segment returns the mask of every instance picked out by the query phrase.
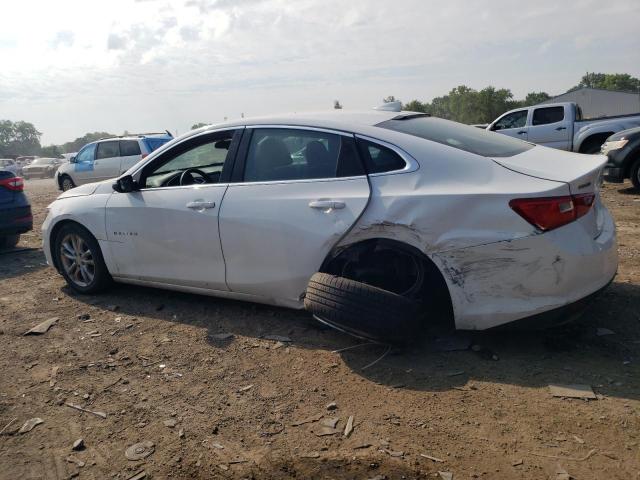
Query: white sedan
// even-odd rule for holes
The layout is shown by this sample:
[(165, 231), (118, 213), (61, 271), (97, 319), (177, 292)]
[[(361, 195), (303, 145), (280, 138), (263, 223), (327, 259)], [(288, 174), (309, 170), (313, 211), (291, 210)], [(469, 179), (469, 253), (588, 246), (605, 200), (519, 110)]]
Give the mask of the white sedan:
[(374, 110), (365, 112), (336, 111), (324, 114), (293, 115), (232, 122), (194, 130), (158, 149), (117, 180), (85, 185), (61, 194), (50, 206), (43, 228), (44, 249), (48, 260), (78, 292), (93, 293), (116, 281), (310, 310), (320, 319), (355, 334), (390, 339), (411, 329), (444, 322), (459, 329), (485, 329), (524, 319), (539, 325), (545, 320), (563, 321), (583, 302), (611, 282), (618, 268), (614, 220), (598, 196), (605, 157), (563, 152), (418, 113)]

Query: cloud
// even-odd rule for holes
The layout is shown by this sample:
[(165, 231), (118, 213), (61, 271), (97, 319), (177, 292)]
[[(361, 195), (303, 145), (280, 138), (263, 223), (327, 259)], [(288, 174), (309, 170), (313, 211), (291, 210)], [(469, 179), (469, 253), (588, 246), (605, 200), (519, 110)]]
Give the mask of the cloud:
[(115, 34), (110, 34), (107, 41), (107, 50), (123, 50), (126, 48), (127, 44), (126, 38), (122, 36)]
[(60, 31), (56, 33), (54, 38), (51, 43), (52, 47), (55, 49), (61, 47), (69, 47), (73, 46), (75, 38), (75, 34), (69, 30), (63, 30), (65, 31)]

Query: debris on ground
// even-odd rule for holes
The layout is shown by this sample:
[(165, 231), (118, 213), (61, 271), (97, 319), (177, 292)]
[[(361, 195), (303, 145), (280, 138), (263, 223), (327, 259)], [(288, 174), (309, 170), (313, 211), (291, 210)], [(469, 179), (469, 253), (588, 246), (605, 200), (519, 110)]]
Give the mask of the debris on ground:
[(512, 466), (519, 466), (524, 464), (523, 459), (519, 459), (512, 462)]
[(242, 387), (238, 389), (238, 392), (245, 392), (251, 389), (254, 385), (252, 384), (250, 385), (249, 385)]
[(51, 387), (55, 386), (57, 373), (58, 372), (60, 367), (58, 366), (53, 366), (51, 370), (50, 377), (49, 386)]
[(126, 449), (125, 454), (126, 458), (132, 461), (141, 460), (147, 457), (152, 454), (155, 450), (155, 446), (153, 442), (149, 441), (143, 441), (130, 446)]
[(433, 462), (441, 463), (445, 462), (442, 459), (425, 454), (422, 454), (421, 452), (420, 456), (427, 459), (434, 461)]
[(333, 435), (341, 432), (336, 427), (340, 418), (327, 418), (318, 423), (321, 427), (319, 431), (313, 432), (318, 436), (322, 436)]
[(164, 427), (165, 426), (169, 428), (173, 428), (177, 425), (177, 421), (174, 419), (163, 420)]
[(107, 414), (105, 412), (89, 410), (79, 405), (74, 404), (66, 402), (65, 405), (69, 407), (83, 412), (90, 413), (97, 416), (102, 418), (105, 419), (107, 418)]
[(85, 462), (77, 458), (72, 455), (69, 456), (65, 458), (67, 462), (76, 464), (80, 468), (85, 466)]
[(571, 480), (571, 476), (564, 468), (559, 465), (558, 465), (556, 469), (556, 480)]
[(76, 451), (80, 451), (85, 449), (85, 446), (84, 441), (81, 437), (73, 442), (72, 449), (72, 450)]
[(57, 317), (53, 317), (40, 323), (30, 329), (23, 334), (26, 335), (37, 335), (46, 333), (50, 328), (58, 322), (59, 318)]
[(573, 435), (574, 440), (578, 443), (580, 444), (584, 444), (586, 442), (583, 439), (575, 435)]
[(326, 410), (331, 411), (336, 410), (338, 407), (336, 402), (330, 402), (330, 403), (326, 405)]
[(22, 434), (25, 433), (29, 432), (36, 426), (45, 422), (42, 419), (38, 417), (34, 417), (26, 421), (23, 425), (19, 430), (18, 433)]
[(607, 328), (602, 327), (598, 327), (596, 330), (596, 335), (599, 336), (603, 336), (614, 335), (617, 334), (613, 331)]
[(597, 449), (591, 449), (585, 456), (581, 457), (567, 457), (549, 454), (546, 454), (534, 452), (529, 452), (530, 454), (535, 456), (559, 460), (570, 461), (576, 461), (580, 462), (588, 459), (597, 452)]
[(404, 451), (395, 451), (387, 449), (382, 449), (379, 451), (386, 453), (392, 457), (396, 458), (403, 457), (404, 455)]
[(16, 418), (15, 418), (10, 421), (0, 430), (0, 434), (4, 433), (5, 430), (18, 419)]
[(319, 413), (319, 414), (297, 421), (291, 423), (290, 425), (294, 427), (309, 423), (313, 423), (318, 421), (323, 417), (323, 413)]
[(577, 384), (570, 385), (556, 384), (551, 384), (548, 386), (553, 397), (588, 399), (597, 399), (597, 397), (590, 386)]
[(349, 416), (344, 430), (343, 436), (348, 438), (351, 434), (353, 432), (353, 428), (354, 416), (352, 415), (353, 416)]
[(81, 321), (86, 321), (90, 319), (90, 314), (86, 313), (81, 313), (76, 316), (77, 319)]
[(145, 470), (143, 470), (138, 472), (132, 476), (127, 478), (127, 480), (143, 480), (145, 479), (147, 475)]
[(292, 342), (291, 338), (287, 337), (288, 336), (272, 335), (268, 335), (264, 337), (267, 340), (277, 341), (285, 343), (290, 343)]
[(311, 452), (305, 453), (300, 455), (300, 458), (312, 459), (319, 458), (320, 456), (319, 452), (317, 452), (313, 451), (315, 452)]
[(442, 480), (453, 480), (453, 473), (446, 471), (439, 471), (438, 473), (441, 479)]
[(185, 438), (185, 434), (184, 429), (180, 428), (178, 434), (179, 438)]

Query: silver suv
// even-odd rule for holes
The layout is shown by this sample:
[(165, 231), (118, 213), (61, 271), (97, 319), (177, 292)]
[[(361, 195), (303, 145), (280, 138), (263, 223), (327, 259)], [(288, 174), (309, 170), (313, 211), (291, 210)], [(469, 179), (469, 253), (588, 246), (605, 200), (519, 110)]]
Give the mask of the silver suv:
[(66, 191), (79, 185), (105, 180), (117, 177), (158, 148), (174, 138), (168, 131), (167, 133), (136, 134), (118, 137), (105, 138), (85, 145), (70, 161), (59, 168), (56, 175), (56, 182), (60, 190)]

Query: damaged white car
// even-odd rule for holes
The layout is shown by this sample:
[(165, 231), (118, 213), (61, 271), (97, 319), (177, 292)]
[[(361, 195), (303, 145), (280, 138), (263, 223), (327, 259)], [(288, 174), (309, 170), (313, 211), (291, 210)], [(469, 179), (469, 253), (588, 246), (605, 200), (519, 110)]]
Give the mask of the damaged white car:
[(443, 323), (459, 329), (485, 329), (524, 319), (536, 325), (565, 321), (593, 295), (611, 282), (617, 270), (615, 222), (599, 198), (599, 188), (605, 158), (559, 151), (418, 113), (376, 110), (364, 112), (335, 111), (323, 114), (293, 115), (231, 122), (192, 131), (158, 149), (117, 180), (85, 185), (64, 193), (51, 204), (42, 231), (47, 259), (77, 292), (95, 293), (114, 281), (252, 301), (301, 309), (305, 307), (321, 320), (357, 335), (395, 341), (421, 328)]

